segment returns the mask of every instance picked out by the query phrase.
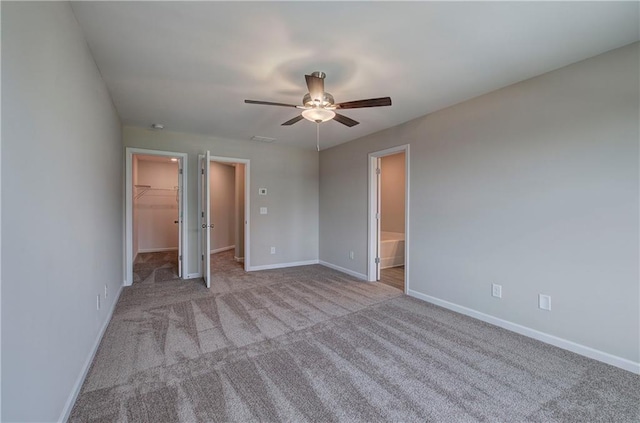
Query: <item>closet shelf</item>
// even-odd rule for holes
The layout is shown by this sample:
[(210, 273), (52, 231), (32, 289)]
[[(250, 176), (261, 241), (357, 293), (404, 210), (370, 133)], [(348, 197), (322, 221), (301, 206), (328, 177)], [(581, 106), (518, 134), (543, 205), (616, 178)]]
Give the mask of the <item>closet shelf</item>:
[(135, 194), (134, 199), (138, 199), (145, 195), (145, 194), (149, 193), (149, 196), (165, 196), (172, 195), (178, 191), (178, 185), (171, 188), (155, 188), (149, 185), (133, 185), (137, 190)]

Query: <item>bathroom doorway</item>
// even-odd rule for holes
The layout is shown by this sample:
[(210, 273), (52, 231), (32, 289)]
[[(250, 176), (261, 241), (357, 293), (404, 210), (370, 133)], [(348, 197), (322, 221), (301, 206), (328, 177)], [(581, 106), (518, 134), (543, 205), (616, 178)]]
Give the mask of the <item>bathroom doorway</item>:
[(408, 198), (409, 177), (408, 168), (408, 146), (398, 147), (369, 154), (370, 172), (369, 263), (369, 281), (377, 281), (392, 286), (406, 293), (408, 289), (407, 277), (408, 261)]

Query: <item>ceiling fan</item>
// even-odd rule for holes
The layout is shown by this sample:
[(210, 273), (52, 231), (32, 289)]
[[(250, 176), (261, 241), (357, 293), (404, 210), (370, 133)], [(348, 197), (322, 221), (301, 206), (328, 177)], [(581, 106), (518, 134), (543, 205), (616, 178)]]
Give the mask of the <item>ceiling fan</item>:
[(301, 114), (283, 123), (282, 126), (289, 126), (298, 122), (304, 118), (313, 122), (318, 123), (324, 122), (333, 119), (338, 122), (349, 127), (352, 127), (360, 123), (346, 116), (335, 112), (335, 110), (374, 107), (388, 106), (392, 105), (390, 97), (385, 97), (345, 102), (336, 104), (333, 97), (330, 93), (324, 91), (324, 80), (327, 75), (323, 72), (317, 71), (309, 75), (305, 75), (306, 82), (309, 92), (305, 94), (302, 100), (302, 105), (295, 105), (282, 103), (252, 100), (245, 100), (245, 103), (252, 104), (267, 105), (298, 108), (303, 110)]

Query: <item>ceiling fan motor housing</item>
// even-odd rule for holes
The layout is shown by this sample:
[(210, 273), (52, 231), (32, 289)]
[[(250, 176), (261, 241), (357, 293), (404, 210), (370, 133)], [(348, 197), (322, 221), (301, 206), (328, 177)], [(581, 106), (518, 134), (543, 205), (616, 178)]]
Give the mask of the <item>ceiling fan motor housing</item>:
[(309, 93), (305, 94), (302, 101), (303, 105), (308, 108), (320, 107), (321, 108), (335, 108), (334, 106), (335, 102), (334, 98), (330, 93), (324, 92), (322, 102), (318, 103), (312, 99)]
[(311, 73), (311, 76), (317, 77), (318, 78), (325, 79), (327, 74), (321, 71), (315, 71)]

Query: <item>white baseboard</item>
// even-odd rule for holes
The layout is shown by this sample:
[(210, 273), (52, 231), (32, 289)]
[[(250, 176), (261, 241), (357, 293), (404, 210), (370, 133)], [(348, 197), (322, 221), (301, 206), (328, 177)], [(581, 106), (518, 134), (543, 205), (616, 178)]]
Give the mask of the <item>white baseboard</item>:
[(361, 273), (350, 270), (334, 264), (323, 261), (319, 261), (319, 264), (341, 272), (362, 280), (367, 280), (367, 276)]
[(202, 273), (191, 273), (186, 275), (185, 279), (194, 279), (203, 277)]
[(136, 255), (140, 253), (162, 252), (173, 251), (177, 251), (179, 247), (164, 247), (160, 248), (139, 249)]
[(230, 250), (235, 249), (235, 245), (230, 245), (232, 246), (228, 246), (210, 250), (210, 254), (213, 254)]
[(309, 261), (304, 261), (284, 263), (270, 264), (268, 265), (252, 266), (247, 270), (254, 271), (284, 268), (302, 266), (318, 264), (318, 260), (307, 260)]
[(412, 290), (408, 290), (408, 295), (442, 307), (477, 319), (511, 331), (569, 351), (615, 366), (633, 373), (640, 374), (640, 363), (636, 362), (580, 344), (524, 326), (505, 320), (456, 304), (443, 300)]
[(244, 257), (238, 257), (234, 256), (234, 259), (238, 262), (244, 262)]
[(103, 325), (100, 330), (89, 355), (83, 366), (80, 374), (74, 385), (70, 395), (67, 400), (58, 421), (63, 422), (67, 421), (84, 382), (104, 334), (110, 322), (122, 291), (124, 285), (121, 285), (115, 296), (114, 300)]

